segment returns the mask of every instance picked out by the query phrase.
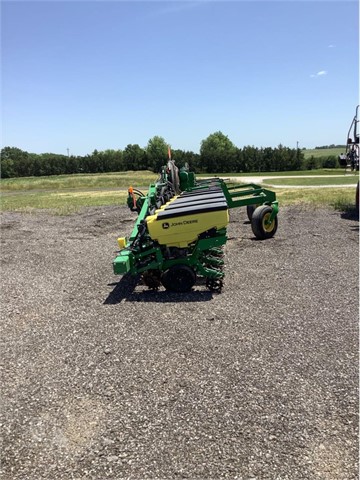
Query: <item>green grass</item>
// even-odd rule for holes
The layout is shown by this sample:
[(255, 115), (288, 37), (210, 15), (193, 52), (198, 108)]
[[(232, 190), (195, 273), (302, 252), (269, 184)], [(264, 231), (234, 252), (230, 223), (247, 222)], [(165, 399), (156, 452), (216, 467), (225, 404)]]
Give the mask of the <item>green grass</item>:
[(146, 187), (157, 179), (158, 175), (148, 171), (141, 171), (137, 172), (132, 171), (122, 172), (98, 174), (82, 174), (34, 177), (25, 177), (6, 179), (0, 180), (1, 191), (28, 190), (82, 189), (99, 188), (127, 188), (131, 185), (139, 187)]
[(329, 207), (341, 210), (346, 208), (355, 204), (355, 188), (343, 189), (332, 188), (320, 189), (283, 189), (285, 188), (278, 189), (274, 188), (273, 191), (275, 191), (280, 206), (300, 205), (300, 204), (309, 206), (320, 207)]
[[(91, 175), (78, 175), (36, 178), (21, 178), (1, 181), (1, 185), (7, 185), (2, 190), (0, 206), (1, 210), (32, 212), (38, 209), (49, 210), (56, 214), (63, 215), (73, 213), (84, 207), (114, 205), (125, 205), (127, 193), (125, 188), (131, 184), (137, 187), (143, 185), (145, 193), (148, 185), (158, 177), (150, 172), (128, 172), (113, 174)], [(355, 189), (350, 184), (348, 188), (321, 188), (317, 189), (285, 188), (272, 188), (276, 193), (281, 207), (289, 205), (300, 204), (337, 208), (341, 209), (348, 205), (354, 205), (355, 199)], [(320, 179), (327, 183), (331, 181), (343, 183), (356, 181), (356, 175), (330, 179)], [(316, 179), (298, 178), (293, 186)], [(276, 179), (276, 182), (282, 181), (288, 186), (289, 179)], [(302, 172), (302, 174), (319, 174), (318, 171)], [(111, 181), (115, 181), (115, 186), (111, 189)], [(293, 172), (281, 172), (285, 176)], [(322, 170), (326, 175), (329, 170)], [(339, 168), (338, 174), (344, 172)], [(227, 173), (222, 177), (230, 177)], [(298, 176), (300, 172), (295, 172)], [(122, 192), (119, 188), (124, 188)]]
[[(54, 214), (63, 215), (74, 213), (78, 211), (83, 207), (114, 205), (125, 205), (127, 193), (124, 191), (85, 191), (83, 192), (33, 192), (9, 193), (2, 195), (1, 210), (31, 212), (37, 209), (50, 209)], [(320, 189), (299, 189), (273, 188), (279, 201), (280, 207), (285, 206), (300, 204), (335, 208), (340, 209), (347, 205), (353, 205), (355, 201), (355, 188), (343, 189), (332, 188)]]
[(19, 211), (26, 212), (31, 212), (37, 209), (48, 209), (59, 215), (64, 215), (74, 213), (78, 211), (83, 207), (87, 207), (113, 205), (122, 205), (126, 203), (127, 191), (93, 191), (71, 192), (55, 192), (19, 192), (2, 194), (0, 206), (1, 210)]
[(318, 175), (344, 175), (344, 169), (338, 168), (334, 169), (319, 169), (299, 171), (270, 172), (258, 172), (236, 173), (227, 173), (205, 174), (197, 174), (196, 177), (206, 177), (215, 176), (227, 178), (233, 176), (249, 177), (258, 176), (264, 177), (281, 176), (295, 176)]
[[(5, 192), (31, 190), (49, 190), (107, 188), (127, 188), (131, 185), (138, 187), (144, 187), (147, 189), (148, 185), (156, 180), (158, 175), (148, 171), (129, 172), (121, 172), (98, 174), (82, 174), (53, 176), (35, 177), (23, 177), (7, 179), (1, 179), (0, 183), (1, 191)], [(292, 175), (296, 176), (309, 175), (340, 175), (344, 173), (344, 169), (321, 169), (319, 170), (280, 172), (226, 173), (220, 173), (215, 175), (224, 177), (239, 176), (253, 176), (257, 175), (264, 176), (285, 176)], [(197, 177), (211, 176), (213, 174), (199, 174)]]
[(302, 186), (307, 186), (340, 185), (344, 185), (355, 186), (359, 178), (357, 175), (347, 176), (342, 175), (341, 177), (333, 177), (303, 178), (299, 177), (295, 178), (268, 178), (262, 183), (265, 185), (271, 185)]
[(305, 158), (309, 158), (312, 156), (316, 158), (326, 156), (326, 157), (331, 156), (337, 156), (343, 153), (345, 153), (346, 147), (341, 147), (343, 148), (338, 148), (320, 149), (316, 149), (302, 150), (302, 154), (303, 153)]

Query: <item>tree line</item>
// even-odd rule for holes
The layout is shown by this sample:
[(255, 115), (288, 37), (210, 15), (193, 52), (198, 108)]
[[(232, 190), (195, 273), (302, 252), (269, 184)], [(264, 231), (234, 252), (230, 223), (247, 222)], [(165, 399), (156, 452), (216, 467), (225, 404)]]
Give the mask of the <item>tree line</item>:
[[(50, 153), (35, 154), (27, 152), (15, 147), (6, 147), (1, 150), (1, 178), (5, 178), (85, 173), (99, 173), (135, 170), (150, 170), (158, 173), (168, 159), (169, 146), (162, 136), (155, 136), (148, 141), (147, 147), (142, 147), (137, 144), (129, 144), (122, 150), (109, 149), (102, 151), (95, 150), (90, 154), (83, 156), (65, 155)], [(277, 171), (287, 171), (336, 166), (336, 158), (329, 160), (326, 156), (327, 162), (324, 166), (324, 158), (314, 158), (306, 159), (300, 149), (293, 149), (280, 145), (275, 148), (270, 147), (260, 148), (252, 146), (237, 148), (226, 135), (219, 131), (212, 134), (202, 141), (199, 154), (189, 151), (177, 149), (171, 150), (171, 157), (176, 163), (180, 167), (187, 163), (192, 171), (199, 173), (229, 173)]]
[(315, 149), (318, 150), (325, 149), (340, 148), (344, 148), (345, 150), (346, 146), (347, 145), (340, 145), (330, 144), (332, 145), (316, 146)]

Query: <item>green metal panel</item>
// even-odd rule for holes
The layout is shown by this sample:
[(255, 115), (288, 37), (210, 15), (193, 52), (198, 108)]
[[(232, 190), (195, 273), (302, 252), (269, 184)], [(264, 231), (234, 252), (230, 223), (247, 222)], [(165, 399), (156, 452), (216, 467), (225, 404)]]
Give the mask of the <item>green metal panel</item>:
[(221, 186), (227, 201), (229, 208), (235, 208), (250, 205), (254, 205), (271, 204), (276, 201), (276, 194), (269, 190), (263, 188), (255, 184), (241, 184), (233, 186), (228, 186), (225, 181), (221, 181)]
[(122, 275), (127, 273), (130, 272), (131, 268), (131, 263), (130, 258), (131, 252), (127, 251), (123, 251), (114, 259), (113, 264), (113, 269), (115, 274)]

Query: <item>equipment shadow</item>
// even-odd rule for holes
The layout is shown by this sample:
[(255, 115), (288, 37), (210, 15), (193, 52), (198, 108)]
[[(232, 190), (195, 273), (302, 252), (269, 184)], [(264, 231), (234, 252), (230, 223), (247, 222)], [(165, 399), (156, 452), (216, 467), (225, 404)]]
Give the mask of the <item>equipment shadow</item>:
[(120, 303), (124, 300), (132, 302), (168, 303), (187, 302), (201, 302), (213, 300), (213, 293), (207, 290), (195, 290), (185, 293), (170, 292), (165, 290), (149, 290), (135, 291), (136, 286), (139, 284), (140, 279), (140, 275), (136, 276), (125, 274), (118, 283), (109, 284), (109, 286), (115, 286), (103, 303), (105, 305), (112, 305)]
[(350, 225), (350, 230), (358, 232), (359, 230), (359, 208), (358, 210), (355, 206), (351, 208), (349, 208), (345, 211), (340, 214), (341, 218), (345, 220), (349, 220), (358, 223)]
[(351, 208), (350, 208), (343, 212), (340, 215), (342, 219), (347, 220), (355, 221), (359, 221), (359, 210), (355, 207)]

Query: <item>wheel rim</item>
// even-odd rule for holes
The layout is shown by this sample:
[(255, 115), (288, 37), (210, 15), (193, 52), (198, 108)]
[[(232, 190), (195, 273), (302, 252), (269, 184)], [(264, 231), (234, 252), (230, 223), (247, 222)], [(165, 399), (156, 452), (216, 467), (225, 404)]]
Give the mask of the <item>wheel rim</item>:
[(262, 225), (265, 232), (270, 233), (274, 230), (275, 226), (275, 219), (274, 219), (271, 221), (270, 222), (271, 213), (269, 212), (265, 214), (262, 221)]

